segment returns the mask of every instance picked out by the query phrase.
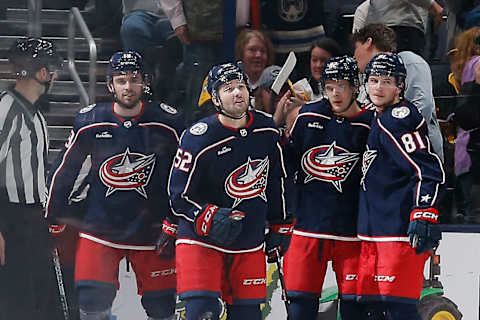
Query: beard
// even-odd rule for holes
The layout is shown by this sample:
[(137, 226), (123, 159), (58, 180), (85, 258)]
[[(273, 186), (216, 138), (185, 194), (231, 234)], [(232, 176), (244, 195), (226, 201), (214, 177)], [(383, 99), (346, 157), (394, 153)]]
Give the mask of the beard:
[(131, 109), (135, 108), (140, 101), (140, 96), (136, 97), (136, 98), (129, 101), (124, 101), (126, 100), (122, 98), (118, 98), (118, 97), (119, 96), (115, 95), (115, 99), (118, 104), (119, 105), (123, 108), (127, 109)]

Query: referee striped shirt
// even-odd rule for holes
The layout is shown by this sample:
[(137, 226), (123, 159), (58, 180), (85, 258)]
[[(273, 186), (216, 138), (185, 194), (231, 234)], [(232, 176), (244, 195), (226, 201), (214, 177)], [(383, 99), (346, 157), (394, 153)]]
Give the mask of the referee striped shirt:
[(39, 110), (21, 95), (13, 89), (0, 93), (0, 199), (13, 203), (26, 204), (45, 203), (45, 172), (48, 148), (48, 140), (46, 122), (44, 117)]

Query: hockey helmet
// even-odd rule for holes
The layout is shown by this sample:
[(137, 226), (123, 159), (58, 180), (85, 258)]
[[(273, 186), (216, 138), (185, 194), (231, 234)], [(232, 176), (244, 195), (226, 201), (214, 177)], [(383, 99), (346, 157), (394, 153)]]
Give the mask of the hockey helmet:
[(40, 38), (27, 37), (29, 38), (19, 38), (13, 43), (8, 52), (8, 61), (14, 66), (14, 70), (18, 77), (31, 77), (39, 70), (43, 67), (45, 67), (50, 71), (54, 72), (63, 68), (63, 58), (57, 53), (55, 45), (51, 42)]
[(405, 83), (406, 75), (407, 75), (406, 68), (402, 59), (399, 55), (391, 53), (380, 53), (370, 60), (365, 69), (366, 78), (367, 82), (370, 75), (382, 75), (394, 77), (398, 86)]
[(141, 74), (145, 79), (145, 71), (142, 56), (136, 51), (131, 50), (124, 52), (117, 52), (111, 57), (107, 66), (106, 75), (107, 79), (107, 83), (111, 82), (114, 74), (124, 74), (128, 71), (136, 72)]
[(355, 88), (358, 88), (360, 83), (359, 78), (359, 71), (357, 63), (355, 59), (346, 55), (342, 56), (329, 58), (326, 62), (324, 67), (322, 71), (321, 82), (322, 86), (324, 86), (327, 80), (345, 80), (349, 81), (350, 85)]
[(217, 92), (220, 85), (224, 84), (236, 79), (239, 80), (243, 80), (247, 86), (248, 90), (248, 79), (246, 75), (239, 66), (233, 63), (228, 63), (215, 66), (211, 69), (208, 75), (207, 89), (208, 93), (213, 97), (211, 98), (217, 98)]

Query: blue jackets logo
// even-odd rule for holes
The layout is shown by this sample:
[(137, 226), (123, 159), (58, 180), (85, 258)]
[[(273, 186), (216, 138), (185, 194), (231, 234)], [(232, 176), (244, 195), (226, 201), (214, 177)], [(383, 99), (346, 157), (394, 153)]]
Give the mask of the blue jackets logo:
[(128, 147), (124, 153), (115, 155), (104, 161), (100, 167), (99, 174), (101, 180), (108, 189), (105, 196), (107, 197), (116, 191), (126, 191), (133, 190), (137, 192), (146, 199), (148, 198), (145, 188), (148, 184), (155, 165), (155, 154), (147, 155), (131, 152)]
[(342, 183), (347, 179), (353, 168), (359, 159), (359, 153), (351, 153), (345, 149), (337, 146), (335, 141), (330, 145), (323, 145), (314, 147), (310, 149), (302, 155), (301, 165), (303, 170), (307, 175), (303, 183), (307, 183), (312, 180), (317, 180), (331, 183), (339, 192), (342, 192)]
[(366, 191), (366, 187), (365, 182), (366, 175), (371, 165), (377, 156), (377, 151), (375, 150), (370, 150), (368, 145), (367, 144), (367, 149), (364, 153), (363, 155), (362, 168), (362, 177), (360, 183), (364, 191)]
[(266, 190), (269, 166), (269, 161), (268, 156), (264, 159), (257, 159), (253, 160), (249, 157), (246, 163), (234, 170), (227, 178), (225, 182), (225, 189), (227, 194), (234, 199), (233, 207), (235, 207), (244, 200), (259, 197), (267, 203)]

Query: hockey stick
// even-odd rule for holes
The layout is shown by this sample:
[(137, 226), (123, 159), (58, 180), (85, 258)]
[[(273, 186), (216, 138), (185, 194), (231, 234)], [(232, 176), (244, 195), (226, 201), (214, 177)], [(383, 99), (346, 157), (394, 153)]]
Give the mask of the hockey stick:
[(282, 299), (284, 302), (287, 315), (287, 320), (290, 319), (289, 301), (288, 300), (285, 283), (282, 266), (280, 260), (280, 254), (278, 248), (276, 251), (276, 264), (279, 278), (280, 282), (282, 295)]
[(53, 261), (55, 272), (58, 287), (61, 306), (62, 307), (63, 315), (65, 320), (70, 320), (70, 316), (69, 311), (67, 299), (64, 284), (63, 277), (60, 263), (58, 249), (54, 247), (53, 254)]

